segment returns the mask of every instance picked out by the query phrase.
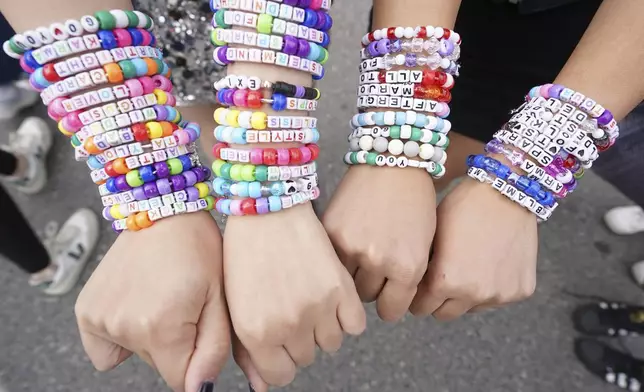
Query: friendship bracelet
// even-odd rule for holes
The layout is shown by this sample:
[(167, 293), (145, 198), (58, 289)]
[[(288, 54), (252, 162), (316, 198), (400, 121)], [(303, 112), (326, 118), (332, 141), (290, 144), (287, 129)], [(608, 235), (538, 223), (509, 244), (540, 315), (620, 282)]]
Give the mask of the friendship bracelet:
[[(120, 204), (126, 204), (135, 201), (144, 201), (159, 196), (159, 189), (152, 183), (145, 184), (142, 186), (131, 188), (128, 184), (117, 183), (115, 179), (108, 179), (105, 184), (99, 185), (99, 192), (104, 206), (110, 206)], [(181, 173), (185, 181), (186, 187), (191, 187), (198, 183), (208, 180), (211, 174), (210, 170), (204, 167), (198, 166)], [(126, 189), (123, 191), (119, 191), (119, 188)], [(202, 196), (196, 195), (197, 198)]]
[(418, 55), (414, 53), (407, 53), (405, 54), (399, 54), (394, 56), (390, 55), (386, 55), (362, 61), (359, 67), (359, 72), (367, 72), (383, 70), (390, 70), (396, 66), (405, 66), (410, 68), (417, 67), (427, 67), (433, 70), (440, 68), (445, 72), (458, 77), (460, 66), (456, 63), (435, 53), (427, 56), (423, 55)]
[(446, 134), (451, 130), (451, 121), (440, 118), (426, 115), (412, 111), (400, 112), (386, 111), (384, 112), (369, 112), (354, 115), (351, 121), (351, 125), (352, 129), (368, 126), (375, 126), (411, 125), (418, 128), (422, 128), (435, 131)]
[(319, 80), (323, 78), (324, 74), (324, 68), (320, 63), (296, 56), (283, 53), (268, 49), (231, 48), (227, 46), (220, 46), (215, 49), (213, 53), (213, 60), (222, 67), (234, 62), (247, 62), (271, 64), (311, 73), (314, 80)]
[[(192, 145), (182, 145), (168, 146), (167, 148), (145, 152), (152, 148), (152, 144), (144, 146), (140, 145), (131, 150), (128, 146), (120, 146), (128, 153), (120, 157), (111, 155), (109, 160), (103, 155), (101, 162), (98, 159), (92, 160), (91, 166), (88, 162), (89, 169), (99, 169), (104, 168), (110, 177), (115, 177), (119, 174), (125, 174), (130, 171), (139, 167), (159, 162), (164, 162), (169, 159), (176, 158), (180, 156), (194, 153), (195, 151)], [(95, 165), (98, 161), (98, 166)]]
[(427, 129), (421, 129), (407, 125), (397, 126), (393, 126), (364, 128), (360, 127), (353, 130), (349, 136), (349, 139), (354, 138), (359, 138), (366, 135), (376, 138), (380, 137), (387, 138), (407, 140), (418, 141), (422, 143), (427, 143), (445, 149), (448, 147), (450, 142), (449, 137), (442, 133), (431, 131)]
[(397, 157), (403, 154), (408, 158), (414, 158), (418, 157), (426, 161), (430, 160), (444, 165), (447, 159), (447, 155), (443, 148), (436, 148), (430, 144), (420, 144), (415, 141), (410, 141), (404, 142), (398, 139), (388, 140), (382, 136), (374, 138), (370, 136), (366, 135), (359, 138), (350, 138), (350, 151), (362, 151), (369, 152), (373, 150), (379, 153), (383, 153), (387, 152), (392, 155)]
[(80, 56), (72, 57), (54, 64), (50, 63), (36, 69), (30, 74), (30, 84), (47, 87), (61, 80), (66, 77), (101, 67), (110, 63), (128, 60), (132, 61), (137, 68), (142, 68), (146, 69), (150, 67), (147, 58), (160, 59), (160, 53), (152, 47), (148, 46), (129, 46), (122, 48), (112, 49), (108, 51), (92, 52), (86, 53)]
[(226, 143), (219, 142), (213, 146), (213, 156), (218, 159), (229, 161), (245, 163), (250, 163), (256, 165), (278, 165), (283, 166), (291, 164), (296, 165), (307, 163), (316, 160), (319, 154), (319, 147), (315, 144), (309, 144), (301, 147), (283, 148), (255, 148), (248, 150), (229, 148)]
[[(123, 192), (132, 191), (137, 199), (143, 196), (148, 199), (159, 196), (163, 196), (184, 190), (189, 194), (195, 191), (190, 189), (196, 187), (198, 191), (200, 186), (205, 188), (196, 195), (189, 198), (193, 201), (200, 197), (204, 197), (210, 193), (210, 186), (208, 182), (200, 182), (191, 186), (187, 185), (187, 178), (203, 178), (203, 174), (198, 170), (190, 169), (178, 174), (172, 175), (166, 175), (165, 177), (154, 180), (137, 187), (130, 187), (127, 182), (121, 180), (123, 177), (114, 178), (111, 185), (105, 184), (107, 189), (110, 190), (115, 188)], [(107, 201), (113, 195), (109, 195), (104, 197)], [(159, 165), (159, 169), (164, 167), (159, 164), (154, 165)], [(160, 170), (165, 170), (167, 174), (167, 168)]]
[[(211, 23), (214, 28), (219, 28), (228, 29), (232, 26), (236, 26), (256, 29), (257, 33), (268, 34), (286, 35), (303, 39), (320, 44), (324, 47), (328, 46), (330, 42), (330, 38), (328, 34), (314, 28), (273, 17), (267, 14), (259, 14), (247, 13), (239, 11), (228, 11), (221, 9), (215, 12)], [(310, 19), (317, 18), (317, 14), (313, 13)]]
[(67, 20), (65, 24), (55, 23), (48, 27), (40, 27), (32, 31), (27, 31), (22, 34), (17, 34), (3, 44), (3, 48), (6, 54), (16, 59), (25, 52), (31, 49), (36, 49), (46, 45), (52, 44), (56, 41), (63, 41), (70, 37), (78, 37), (88, 33), (94, 33), (100, 30), (107, 30), (131, 28), (139, 28), (149, 30), (153, 28), (154, 24), (153, 20), (148, 16), (138, 11), (120, 10), (113, 10), (111, 11), (99, 11), (93, 15), (88, 15), (84, 16), (78, 20)]
[(212, 165), (212, 170), (216, 176), (229, 180), (240, 181), (249, 181), (247, 182), (258, 181), (262, 182), (269, 181), (283, 181), (315, 174), (317, 171), (317, 165), (315, 161), (304, 165), (286, 166), (273, 166), (246, 164), (232, 164), (220, 159), (216, 159)]
[[(175, 144), (169, 139), (164, 141), (164, 138), (171, 138), (176, 141), (176, 145), (187, 145), (199, 136), (200, 130), (194, 126), (183, 129), (179, 129), (177, 125), (166, 121), (150, 121), (144, 124), (136, 124), (129, 128), (125, 128), (106, 132), (89, 137), (82, 142), (83, 148), (89, 153), (93, 155), (97, 155), (113, 147), (135, 142), (144, 142), (151, 141), (156, 149), (160, 149), (166, 146), (173, 147)], [(130, 154), (135, 154), (131, 150)]]
[(212, 210), (214, 203), (214, 198), (211, 196), (207, 196), (194, 202), (178, 202), (171, 205), (164, 205), (160, 207), (137, 213), (129, 216), (125, 219), (120, 219), (113, 222), (112, 227), (115, 232), (119, 233), (125, 230), (136, 231), (150, 227), (158, 220), (176, 215), (195, 212), (203, 210)]
[(238, 0), (210, 0), (210, 6), (212, 11), (216, 13), (218, 9), (227, 9), (251, 11), (257, 14), (266, 14), (273, 17), (277, 17), (295, 22), (310, 27), (314, 27), (324, 31), (328, 30), (332, 27), (333, 21), (331, 17), (324, 11), (330, 10), (331, 4), (331, 0), (318, 0), (294, 2), (297, 4), (306, 4), (302, 6), (293, 5), (293, 0), (282, 1), (278, 0), (277, 2), (261, 0), (252, 0), (241, 2)]
[(121, 83), (125, 80), (145, 76), (151, 76), (159, 74), (169, 78), (170, 70), (166, 63), (158, 59), (156, 59), (151, 62), (146, 62), (148, 66), (148, 70), (146, 74), (140, 74), (133, 64), (130, 60), (124, 60), (118, 63), (107, 64), (100, 68), (80, 73), (57, 82), (47, 87), (31, 85), (37, 90), (45, 92), (41, 96), (46, 105), (54, 99), (82, 91), (108, 83), (115, 84)]
[[(452, 97), (450, 90), (436, 86), (422, 86), (421, 84), (407, 83), (386, 83), (382, 84), (369, 84), (361, 85), (358, 89), (358, 93), (359, 97), (364, 97), (364, 99), (371, 97), (375, 99), (382, 96), (404, 98), (413, 98), (434, 100), (446, 103), (450, 102)], [(441, 105), (432, 105), (435, 107)], [(432, 108), (434, 110), (438, 111), (438, 109)]]
[(535, 199), (520, 191), (511, 184), (497, 177), (494, 177), (488, 174), (482, 169), (470, 167), (467, 172), (469, 177), (483, 183), (484, 182), (488, 183), (496, 190), (513, 201), (525, 208), (537, 216), (538, 220), (543, 221), (547, 221), (558, 204), (556, 204), (550, 209), (539, 204)]
[[(195, 166), (196, 160), (195, 156), (182, 155), (175, 158), (171, 158), (164, 162), (159, 162), (128, 171), (126, 174), (120, 175), (113, 180), (117, 184), (121, 183), (132, 188), (169, 176), (179, 174)], [(111, 178), (107, 173), (105, 168), (91, 171), (90, 175), (93, 181), (97, 184), (101, 184)]]
[[(207, 183), (201, 182), (193, 185), (185, 187), (178, 191), (171, 192), (170, 180), (165, 179), (158, 182), (164, 185), (159, 186), (154, 183), (146, 184), (144, 193), (141, 186), (133, 191), (128, 191), (129, 194), (135, 194), (137, 189), (146, 199), (131, 201), (126, 204), (109, 204), (105, 206), (102, 211), (103, 217), (109, 221), (124, 219), (133, 214), (140, 212), (149, 211), (155, 208), (159, 208), (164, 205), (172, 205), (178, 202), (195, 202), (202, 198), (208, 197), (209, 189)], [(167, 193), (161, 194), (159, 189), (162, 189)], [(150, 194), (156, 194), (156, 196), (146, 197)], [(108, 203), (114, 201), (107, 199)], [(150, 192), (147, 190), (155, 190)]]
[(269, 99), (263, 98), (263, 94), (260, 91), (246, 90), (221, 89), (217, 94), (217, 101), (223, 105), (228, 106), (233, 106), (241, 108), (246, 108), (259, 109), (265, 103), (271, 104), (271, 108), (275, 111), (293, 110), (306, 111), (315, 111), (317, 108), (317, 101), (296, 98), (292, 98), (279, 94), (275, 94)]
[(320, 193), (317, 187), (310, 191), (298, 192), (290, 196), (271, 196), (267, 198), (252, 199), (250, 198), (241, 200), (219, 199), (216, 200), (215, 208), (222, 214), (234, 216), (261, 215), (271, 212), (278, 212), (284, 209), (292, 208), (292, 207), (318, 198)]
[(491, 140), (485, 147), (486, 152), (498, 154), (503, 154), (511, 163), (515, 167), (520, 167), (528, 176), (528, 177), (537, 181), (544, 187), (553, 192), (557, 198), (562, 198), (566, 197), (567, 193), (573, 191), (576, 184), (572, 175), (570, 177), (571, 180), (566, 185), (553, 176), (549, 174), (549, 167), (542, 169), (537, 164), (526, 158), (525, 153), (506, 148), (502, 143), (497, 140)]
[(146, 76), (128, 80), (121, 84), (78, 95), (72, 98), (64, 97), (58, 97), (48, 104), (48, 113), (51, 118), (58, 121), (67, 114), (103, 104), (107, 104), (119, 99), (141, 97), (149, 94), (153, 94), (157, 90), (168, 92), (172, 91), (172, 84), (168, 79), (161, 75), (156, 75), (153, 79)]
[(367, 46), (372, 42), (381, 40), (387, 38), (392, 39), (398, 39), (407, 38), (405, 39), (419, 38), (424, 39), (433, 37), (437, 39), (448, 39), (454, 43), (460, 45), (461, 43), (461, 38), (459, 34), (452, 30), (440, 27), (426, 26), (420, 26), (418, 27), (392, 27), (379, 29), (364, 35), (362, 39), (362, 45)]
[(290, 129), (313, 128), (317, 128), (317, 119), (313, 117), (293, 116), (270, 116), (264, 112), (242, 111), (225, 108), (217, 108), (214, 113), (214, 120), (220, 125), (260, 130), (269, 129)]
[(417, 112), (424, 112), (438, 115), (443, 118), (447, 117), (450, 113), (450, 109), (446, 102), (438, 102), (433, 100), (429, 100), (407, 97), (395, 97), (383, 96), (359, 96), (357, 103), (357, 107), (362, 111), (373, 108), (395, 109), (410, 110)]
[(551, 207), (556, 201), (552, 193), (542, 188), (541, 184), (536, 180), (531, 179), (527, 176), (523, 176), (516, 173), (508, 166), (493, 158), (481, 154), (477, 155), (470, 155), (467, 159), (467, 166), (482, 169), (487, 173), (510, 183), (518, 189), (536, 200), (540, 204), (546, 207)]
[(384, 167), (382, 166), (405, 168), (407, 167), (418, 168), (425, 170), (435, 179), (440, 179), (446, 173), (444, 165), (431, 161), (421, 161), (401, 156), (388, 156), (371, 152), (359, 151), (345, 153), (344, 162), (349, 165), (366, 164), (373, 166)]
[(443, 39), (439, 40), (433, 37), (426, 40), (420, 38), (416, 38), (407, 40), (385, 38), (378, 41), (372, 42), (360, 51), (362, 60), (370, 59), (375, 57), (402, 52), (409, 52), (418, 54), (425, 52), (430, 55), (436, 53), (442, 57), (452, 61), (457, 61), (460, 56), (460, 46), (449, 40)]
[(399, 83), (403, 84), (410, 83), (420, 84), (425, 87), (430, 86), (437, 86), (451, 90), (455, 83), (454, 78), (451, 74), (440, 71), (423, 69), (425, 70), (407, 70), (385, 71), (385, 70), (361, 73), (359, 81), (360, 85), (371, 84), (394, 84)]
[(319, 142), (320, 135), (317, 129), (313, 128), (306, 128), (299, 130), (280, 130), (266, 131), (248, 130), (244, 128), (237, 128), (231, 127), (219, 126), (214, 129), (214, 137), (219, 141), (231, 144), (238, 144), (242, 145), (251, 143), (302, 143), (307, 144)]
[(259, 78), (233, 75), (229, 75), (214, 83), (214, 88), (218, 91), (225, 89), (236, 89), (238, 90), (249, 89), (253, 91), (258, 91), (262, 89), (272, 90), (272, 93), (281, 94), (287, 97), (300, 98), (311, 100), (319, 100), (321, 96), (320, 89), (294, 85), (283, 82), (272, 82), (268, 81), (262, 82)]
[(273, 196), (292, 195), (297, 192), (306, 191), (310, 191), (319, 184), (317, 174), (304, 177), (295, 180), (291, 180), (270, 182), (265, 184), (258, 181), (249, 182), (245, 181), (235, 182), (218, 177), (213, 180), (213, 189), (215, 194), (225, 197), (240, 197), (256, 199), (263, 197)]

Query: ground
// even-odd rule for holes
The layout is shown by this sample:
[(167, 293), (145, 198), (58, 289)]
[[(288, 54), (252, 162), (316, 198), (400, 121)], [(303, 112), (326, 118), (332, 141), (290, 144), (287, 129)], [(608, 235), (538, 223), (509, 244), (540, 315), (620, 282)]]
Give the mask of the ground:
[[(629, 204), (628, 200), (591, 173), (583, 179), (581, 187), (559, 209), (555, 217), (540, 229), (539, 279), (537, 291), (532, 299), (495, 312), (468, 316), (456, 322), (442, 324), (430, 319), (421, 320), (410, 317), (397, 324), (387, 324), (378, 320), (373, 307), (369, 306), (369, 328), (360, 338), (348, 338), (337, 355), (319, 355), (315, 365), (302, 371), (287, 391), (390, 392), (544, 392), (575, 391), (600, 392), (613, 390), (585, 370), (574, 358), (572, 345), (575, 335), (569, 317), (574, 307), (589, 300), (569, 294), (592, 295), (638, 303), (643, 293), (628, 276), (628, 265), (643, 258), (642, 235), (625, 238), (610, 234), (601, 222), (602, 213), (613, 206)], [(41, 391), (113, 392), (166, 390), (161, 380), (141, 361), (131, 360), (114, 371), (103, 374), (94, 371), (83, 352), (74, 319), (73, 305), (80, 288), (62, 298), (48, 298), (29, 288), (24, 275), (4, 259), (0, 264), (0, 383), (8, 392)], [(359, 37), (366, 27), (367, 2), (348, 2), (342, 13), (334, 12), (336, 25), (349, 28), (335, 28), (327, 78), (319, 85), (327, 99), (323, 100), (319, 111), (323, 153), (320, 166), (326, 182), (323, 193), (329, 196), (345, 169), (341, 161), (348, 131), (348, 121), (354, 110)], [(73, 161), (70, 144), (58, 133), (49, 161), (51, 173), (50, 183), (42, 194), (30, 197), (13, 194), (34, 227), (40, 232), (52, 221), (60, 223), (79, 206), (91, 206), (98, 214), (100, 201), (84, 166)], [(219, 379), (218, 391), (246, 391), (247, 387), (241, 373), (231, 362)], [(85, 281), (115, 238), (104, 224), (100, 245), (81, 281)], [(3, 131), (0, 141), (7, 140)]]

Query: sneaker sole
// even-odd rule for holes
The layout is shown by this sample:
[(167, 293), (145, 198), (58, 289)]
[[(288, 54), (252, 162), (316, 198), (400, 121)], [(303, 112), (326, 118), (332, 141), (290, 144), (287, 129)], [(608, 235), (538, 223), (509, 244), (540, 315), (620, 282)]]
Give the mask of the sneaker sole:
[(87, 228), (87, 243), (86, 250), (81, 259), (79, 259), (75, 266), (71, 271), (71, 273), (54, 288), (48, 288), (43, 291), (46, 295), (59, 296), (64, 295), (71, 291), (76, 285), (90, 258), (98, 242), (99, 228), (99, 223), (95, 213), (88, 209), (81, 209), (74, 214), (82, 213), (87, 214), (91, 214), (92, 218), (90, 224)]

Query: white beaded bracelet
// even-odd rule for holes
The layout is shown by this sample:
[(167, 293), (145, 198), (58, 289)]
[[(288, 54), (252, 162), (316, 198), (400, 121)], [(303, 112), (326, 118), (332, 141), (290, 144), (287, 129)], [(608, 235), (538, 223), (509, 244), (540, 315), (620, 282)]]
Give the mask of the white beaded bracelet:
[(356, 152), (361, 150), (367, 152), (374, 151), (380, 153), (388, 153), (395, 156), (399, 156), (403, 154), (408, 158), (414, 158), (418, 157), (426, 161), (431, 161), (445, 165), (447, 158), (447, 154), (444, 149), (430, 144), (421, 144), (415, 141), (409, 140), (405, 142), (399, 139), (389, 140), (382, 136), (374, 138), (368, 135), (365, 135), (359, 138), (355, 137), (349, 137), (349, 145), (350, 151)]

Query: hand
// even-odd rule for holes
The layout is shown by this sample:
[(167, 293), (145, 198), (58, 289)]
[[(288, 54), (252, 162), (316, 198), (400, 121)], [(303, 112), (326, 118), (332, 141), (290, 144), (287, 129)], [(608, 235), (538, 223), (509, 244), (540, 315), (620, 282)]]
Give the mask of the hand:
[(150, 228), (134, 233), (122, 233), (97, 268), (79, 296), (75, 310), (84, 347), (95, 367), (102, 371), (113, 368), (135, 353), (156, 370), (174, 391), (196, 392), (203, 381), (215, 379), (225, 364), (230, 348), (229, 320), (222, 286), (221, 241), (220, 231), (208, 213), (198, 212), (162, 220)]
[(416, 315), (432, 315), (441, 320), (450, 320), (458, 317), (469, 311), (482, 310), (525, 299), (534, 292), (536, 283), (536, 267), (538, 244), (536, 219), (533, 214), (501, 195), (487, 184), (466, 179), (451, 192), (439, 206), (437, 231), (434, 243), (434, 251), (428, 270), (419, 287), (410, 310)]
[(344, 332), (356, 335), (365, 330), (366, 316), (350, 276), (337, 258), (322, 226), (313, 212), (310, 203), (277, 213), (261, 216), (229, 217), (224, 238), (224, 269), (225, 287), (232, 323), (242, 345), (235, 348), (235, 358), (257, 392), (267, 392), (268, 385), (285, 386), (295, 378), (296, 366), (308, 366), (314, 361), (316, 344), (325, 351), (334, 352), (340, 348)]
[(435, 227), (435, 193), (432, 180), (426, 172), (419, 170), (360, 166), (350, 168), (339, 186), (323, 219), (323, 223), (340, 258), (354, 278), (360, 298), (367, 303), (376, 300), (378, 313), (383, 320), (392, 321), (400, 319), (406, 312), (416, 293), (417, 287), (426, 270)]

